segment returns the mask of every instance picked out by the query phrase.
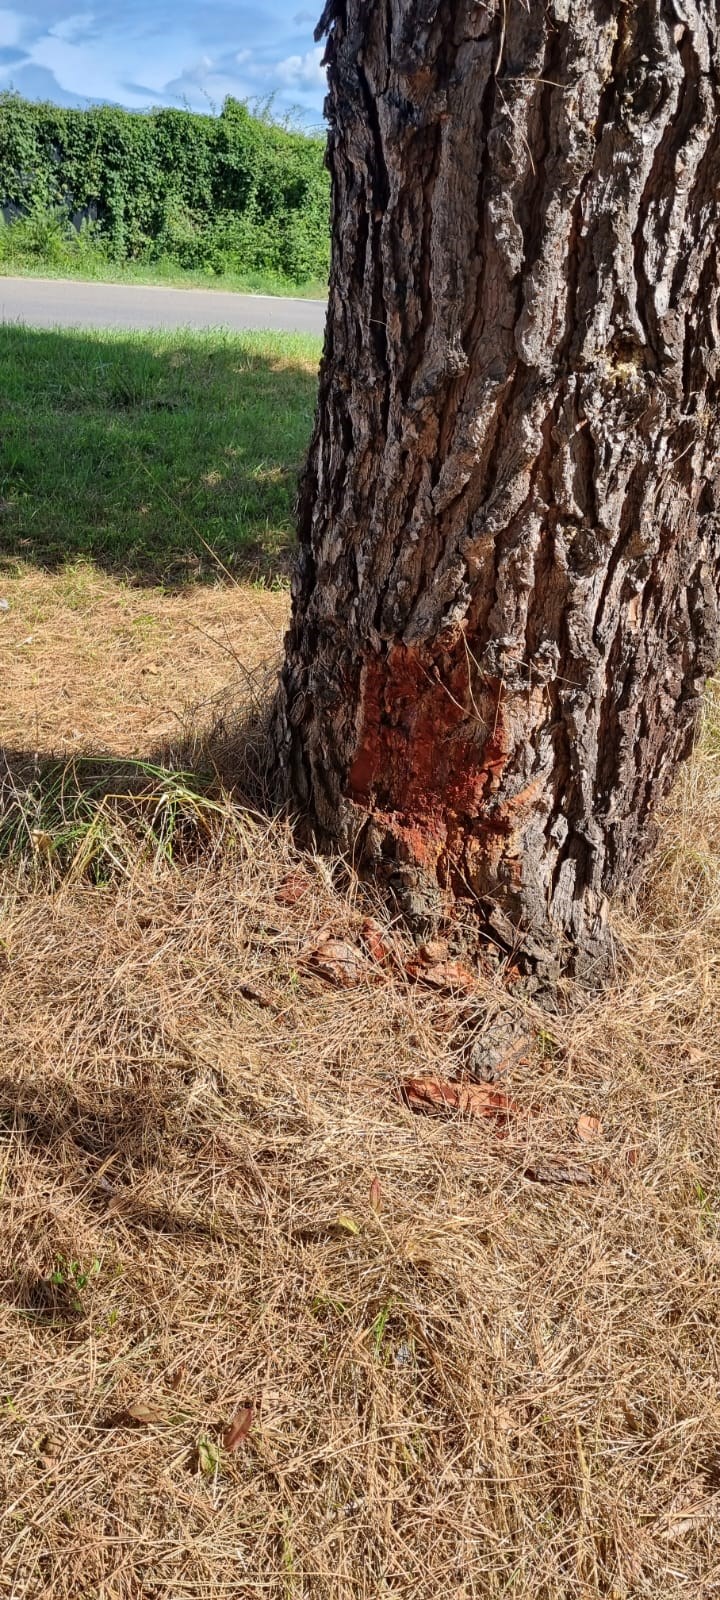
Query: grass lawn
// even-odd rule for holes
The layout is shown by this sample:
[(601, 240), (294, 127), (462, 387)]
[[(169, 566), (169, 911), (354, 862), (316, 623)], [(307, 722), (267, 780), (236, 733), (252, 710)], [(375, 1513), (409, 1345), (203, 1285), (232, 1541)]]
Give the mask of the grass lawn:
[[(289, 596), (241, 577), (281, 571), (289, 541), (293, 477), (309, 434), (318, 350), (307, 341), (50, 335), (2, 329), (0, 716), (0, 1596), (20, 1600), (702, 1600), (719, 1594), (720, 1418), (717, 1347), (720, 1294), (720, 692), (709, 686), (703, 737), (666, 807), (640, 904), (613, 913), (626, 961), (607, 991), (593, 995), (567, 986), (552, 1009), (523, 993), (509, 965), (477, 960), (462, 989), (429, 981), (410, 938), (344, 863), (316, 856), (267, 805), (264, 730)], [(472, 1065), (487, 1114), (414, 1115), (402, 1090), (406, 1077), (467, 1075)], [(239, 576), (229, 581), (205, 553), (200, 532)], [(339, 984), (327, 935), (345, 941)]]
[(0, 329), (0, 555), (52, 567), (81, 557), (141, 581), (183, 581), (218, 569), (207, 547), (231, 572), (271, 576), (286, 569), (292, 534), (292, 507), (298, 470), (309, 440), (321, 342), (310, 337), (262, 334), (112, 334), (67, 331), (47, 332), (7, 326)]
[(103, 257), (95, 258), (87, 251), (79, 261), (74, 261), (70, 252), (59, 262), (37, 258), (30, 261), (20, 253), (15, 259), (7, 251), (0, 263), (0, 276), (56, 277), (79, 280), (169, 286), (181, 288), (201, 288), (244, 293), (266, 294), (295, 298), (324, 299), (327, 295), (327, 283), (314, 280), (298, 283), (271, 273), (253, 271), (219, 274), (181, 268), (171, 261), (162, 261), (156, 264), (127, 262), (117, 265)]

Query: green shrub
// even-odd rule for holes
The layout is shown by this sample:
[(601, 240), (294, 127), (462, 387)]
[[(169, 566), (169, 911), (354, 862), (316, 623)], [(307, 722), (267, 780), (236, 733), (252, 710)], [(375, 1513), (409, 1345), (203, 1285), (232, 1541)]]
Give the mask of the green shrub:
[(70, 234), (74, 230), (66, 212), (45, 206), (36, 201), (25, 215), (21, 215), (11, 224), (4, 225), (0, 234), (0, 259), (19, 260), (36, 257), (53, 264), (59, 264), (66, 250)]
[(0, 213), (0, 264), (9, 267), (25, 267), (34, 263), (41, 263), (51, 267), (81, 267), (85, 263), (96, 267), (107, 255), (106, 245), (96, 224), (84, 222), (78, 228), (74, 227), (66, 211), (60, 208), (42, 207), (37, 201), (26, 214), (9, 223), (4, 222)]
[(104, 258), (115, 263), (164, 261), (186, 268), (217, 273), (264, 273), (296, 283), (325, 279), (329, 263), (329, 181), (324, 166), (324, 141), (275, 125), (268, 117), (252, 115), (244, 104), (228, 98), (219, 117), (165, 109), (142, 114), (105, 106), (78, 110), (28, 102), (13, 93), (0, 92), (0, 204), (11, 219), (0, 231), (0, 260), (6, 264), (44, 261), (53, 265)]

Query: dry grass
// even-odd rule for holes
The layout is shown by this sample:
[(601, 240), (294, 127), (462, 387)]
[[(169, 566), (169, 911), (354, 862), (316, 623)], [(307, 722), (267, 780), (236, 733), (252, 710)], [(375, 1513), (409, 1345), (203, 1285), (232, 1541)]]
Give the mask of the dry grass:
[(0, 577), (0, 594), (9, 599), (10, 610), (0, 612), (0, 668), (4, 685), (0, 710), (0, 746), (73, 754), (88, 747), (134, 757), (177, 737), (184, 709), (192, 702), (198, 715), (240, 664), (250, 673), (279, 650), (287, 613), (286, 593), (254, 590), (248, 586), (198, 585), (175, 591), (133, 587), (83, 562), (51, 573), (21, 564), (13, 576)]
[[(220, 843), (183, 864), (132, 859), (104, 886), (70, 880), (44, 888), (7, 867), (2, 890), (0, 1059), (3, 1484), (0, 1593), (16, 1600), (176, 1600), (263, 1596), (270, 1600), (582, 1599), (678, 1596), (706, 1600), (720, 1592), (715, 1532), (720, 1495), (720, 1411), (716, 1335), (720, 1265), (717, 1090), (720, 1077), (720, 715), (715, 707), (699, 754), (677, 787), (642, 913), (622, 919), (629, 968), (611, 993), (591, 999), (569, 994), (563, 1016), (546, 1017), (487, 977), (470, 1002), (433, 993), (380, 966), (359, 987), (341, 990), (308, 973), (301, 951), (323, 925), (356, 942), (364, 909), (357, 886), (295, 847), (286, 826), (227, 809)], [(397, 1093), (403, 1073), (456, 1072), (472, 1038), (502, 1013), (514, 1017), (531, 1037), (529, 1065), (515, 1068), (511, 1088), (522, 1110), (502, 1139), (490, 1123), (413, 1117)], [(252, 1402), (251, 1433), (232, 1454), (221, 1443), (231, 1417)], [(582, 1145), (575, 1128), (582, 1113), (602, 1120), (597, 1142)], [(307, 890), (292, 906), (282, 888), (289, 874), (301, 874)]]

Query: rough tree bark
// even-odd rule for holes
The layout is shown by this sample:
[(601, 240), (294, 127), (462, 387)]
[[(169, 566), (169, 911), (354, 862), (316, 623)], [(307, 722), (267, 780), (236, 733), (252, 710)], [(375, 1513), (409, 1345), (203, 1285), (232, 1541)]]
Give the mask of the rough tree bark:
[(280, 757), (293, 791), (321, 829), (383, 868), (408, 908), (419, 912), (449, 894), (469, 898), (490, 930), (542, 968), (602, 966), (607, 958), (606, 897), (632, 883), (650, 839), (652, 811), (692, 741), (704, 680), (719, 654), (720, 525), (718, 312), (720, 220), (720, 12), (713, 0), (329, 0), (317, 34), (328, 33), (330, 164), (333, 187), (333, 265), (318, 414), (300, 497), (300, 558), (276, 724)]

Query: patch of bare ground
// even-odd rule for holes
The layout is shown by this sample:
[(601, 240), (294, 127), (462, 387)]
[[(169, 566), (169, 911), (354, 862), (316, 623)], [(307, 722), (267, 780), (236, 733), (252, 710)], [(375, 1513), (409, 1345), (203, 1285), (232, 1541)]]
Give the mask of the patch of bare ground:
[[(126, 840), (105, 880), (6, 865), (0, 929), (0, 1337), (3, 1419), (0, 1593), (16, 1600), (220, 1600), (220, 1596), (320, 1600), (682, 1598), (708, 1600), (719, 1593), (720, 1407), (718, 1392), (720, 977), (720, 709), (711, 696), (703, 744), (675, 790), (640, 910), (615, 918), (628, 952), (625, 973), (600, 997), (568, 991), (552, 1016), (521, 996), (502, 967), (422, 976), (408, 941), (342, 868), (299, 851), (288, 828), (226, 798), (207, 818), (203, 850), (133, 854)], [(430, 1079), (459, 1088), (437, 1115), (412, 1110), (404, 1080)], [(523, 1046), (499, 1062), (491, 1048), (498, 1016)], [(116, 749), (117, 707), (93, 738)], [(67, 724), (90, 727), (91, 699)], [(140, 720), (127, 733), (126, 749), (139, 750)], [(65, 738), (61, 717), (42, 736)]]

